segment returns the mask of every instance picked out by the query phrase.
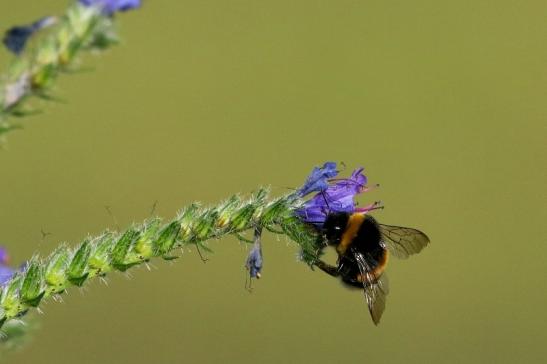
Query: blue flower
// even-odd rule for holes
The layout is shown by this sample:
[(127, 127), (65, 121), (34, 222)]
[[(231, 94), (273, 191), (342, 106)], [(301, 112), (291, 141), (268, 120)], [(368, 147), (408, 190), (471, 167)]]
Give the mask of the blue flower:
[[(299, 191), (309, 191), (299, 196), (304, 196), (308, 193), (313, 191), (317, 192), (312, 198), (304, 202), (303, 206), (295, 211), (302, 221), (321, 227), (329, 213), (336, 212), (343, 212), (352, 213), (357, 211), (362, 212), (369, 211), (378, 205), (373, 204), (360, 208), (356, 208), (356, 204), (354, 200), (355, 196), (366, 190), (367, 179), (363, 173), (363, 168), (356, 169), (349, 178), (333, 179), (331, 177), (337, 176), (331, 172), (336, 170), (336, 164), (326, 163), (322, 169), (315, 168), (303, 187)], [(331, 173), (320, 173), (325, 170)], [(318, 188), (308, 188), (314, 186)]]
[(9, 261), (9, 256), (6, 249), (2, 247), (0, 247), (0, 265), (4, 265), (8, 263)]
[(263, 264), (263, 261), (261, 245), (261, 239), (262, 227), (256, 227), (254, 234), (254, 243), (253, 247), (249, 253), (246, 261), (245, 266), (249, 272), (251, 278), (257, 278), (257, 279), (261, 277), (261, 272)]
[(296, 193), (301, 197), (303, 197), (313, 192), (325, 191), (328, 187), (328, 179), (335, 177), (338, 173), (335, 162), (325, 162), (322, 168), (314, 167), (314, 168), (304, 184)]
[(141, 0), (79, 0), (79, 3), (87, 7), (92, 7), (94, 6), (100, 8), (103, 14), (107, 15), (111, 15), (116, 12), (121, 11), (125, 11), (137, 8), (141, 6)]
[(9, 260), (9, 257), (7, 253), (7, 250), (1, 247), (0, 248), (0, 286), (1, 286), (8, 281), (9, 281), (15, 272), (14, 270), (7, 265)]
[(7, 49), (17, 55), (21, 54), (24, 49), (27, 42), (33, 34), (42, 29), (50, 26), (56, 23), (57, 19), (58, 18), (52, 16), (44, 17), (29, 25), (15, 26), (7, 30), (3, 38), (3, 42)]
[(263, 263), (262, 254), (260, 246), (255, 245), (251, 250), (247, 258), (245, 267), (249, 270), (250, 278), (261, 278), (261, 272)]
[(0, 286), (5, 285), (3, 284), (10, 280), (13, 275), (14, 271), (14, 270), (9, 267), (2, 265), (0, 265)]

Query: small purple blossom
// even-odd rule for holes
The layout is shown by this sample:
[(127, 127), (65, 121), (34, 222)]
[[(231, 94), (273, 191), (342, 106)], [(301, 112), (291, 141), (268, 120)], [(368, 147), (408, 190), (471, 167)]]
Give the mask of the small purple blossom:
[[(370, 211), (376, 206), (374, 204), (357, 209), (356, 204), (354, 200), (355, 196), (366, 190), (367, 179), (363, 173), (363, 168), (359, 168), (353, 171), (349, 178), (331, 179), (337, 174), (331, 172), (336, 170), (336, 163), (325, 163), (322, 169), (315, 167), (304, 185), (299, 191), (308, 191), (306, 194), (298, 193), (301, 197), (313, 191), (318, 192), (310, 199), (306, 201), (300, 209), (296, 210), (296, 214), (305, 222), (321, 227), (330, 212), (345, 212), (352, 213), (357, 211), (362, 212)], [(329, 173), (322, 172), (320, 171), (328, 171)]]
[(9, 260), (9, 257), (7, 253), (7, 250), (2, 247), (0, 247), (0, 286), (1, 286), (8, 281), (12, 277), (15, 272), (14, 270), (7, 265)]
[(79, 3), (87, 7), (91, 7), (95, 6), (101, 9), (102, 13), (106, 15), (111, 15), (119, 11), (125, 11), (137, 8), (141, 6), (141, 0), (79, 0)]
[(51, 26), (57, 22), (57, 18), (52, 16), (48, 16), (40, 19), (29, 25), (15, 26), (7, 30), (3, 38), (3, 42), (7, 49), (17, 55), (21, 54), (23, 51), (27, 42), (33, 34), (42, 29)]
[(259, 246), (254, 246), (251, 250), (247, 258), (246, 263), (246, 267), (249, 271), (250, 277), (253, 278), (260, 278), (263, 263), (262, 254), (261, 250)]
[(262, 228), (260, 227), (256, 227), (254, 235), (254, 242), (253, 247), (249, 253), (246, 261), (245, 266), (249, 272), (251, 278), (255, 278), (259, 279), (261, 276), (261, 272), (263, 264), (263, 261), (261, 245), (261, 238)]
[(0, 264), (3, 265), (7, 264), (9, 261), (9, 256), (6, 249), (2, 247), (0, 247)]
[(314, 167), (314, 168), (304, 184), (297, 192), (297, 193), (301, 198), (313, 192), (325, 191), (328, 187), (328, 179), (335, 177), (338, 173), (335, 162), (327, 162), (321, 167)]
[(0, 265), (0, 286), (5, 285), (3, 284), (10, 280), (14, 273), (14, 270), (9, 267), (2, 265)]

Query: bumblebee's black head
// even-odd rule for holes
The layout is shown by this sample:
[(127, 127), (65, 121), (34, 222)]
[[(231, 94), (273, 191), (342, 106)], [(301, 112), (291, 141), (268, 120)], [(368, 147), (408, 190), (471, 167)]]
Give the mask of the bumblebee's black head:
[(323, 234), (327, 240), (330, 245), (336, 245), (340, 243), (341, 237), (345, 230), (347, 226), (349, 219), (350, 214), (343, 212), (336, 212), (332, 213), (329, 213), (323, 225)]

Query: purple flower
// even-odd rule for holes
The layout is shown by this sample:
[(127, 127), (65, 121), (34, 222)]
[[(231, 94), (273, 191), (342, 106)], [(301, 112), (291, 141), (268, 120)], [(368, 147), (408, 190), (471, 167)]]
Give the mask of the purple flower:
[(4, 265), (8, 263), (9, 261), (9, 256), (6, 249), (2, 247), (0, 247), (0, 265)]
[[(296, 214), (305, 222), (321, 227), (328, 214), (334, 212), (345, 212), (352, 213), (357, 211), (362, 212), (369, 211), (378, 205), (373, 204), (360, 208), (356, 208), (356, 204), (354, 200), (355, 196), (366, 190), (367, 179), (363, 173), (363, 168), (356, 169), (349, 178), (331, 179), (338, 174), (331, 171), (336, 171), (336, 163), (325, 163), (322, 169), (315, 168), (303, 187), (296, 192), (307, 191), (306, 193), (298, 193), (301, 197), (312, 191), (318, 192), (310, 199), (305, 202), (302, 207), (296, 210)], [(329, 173), (320, 173), (328, 169)], [(310, 186), (315, 186), (318, 188), (310, 188)]]
[(261, 249), (259, 245), (255, 245), (251, 250), (247, 258), (245, 266), (249, 270), (250, 278), (261, 278), (261, 273), (263, 262)]
[(256, 227), (254, 234), (254, 242), (253, 247), (249, 253), (246, 261), (245, 266), (249, 272), (251, 278), (257, 278), (257, 279), (261, 277), (261, 272), (263, 264), (263, 259), (262, 255), (261, 242), (262, 227)]
[(91, 7), (94, 6), (100, 8), (103, 14), (107, 15), (111, 15), (116, 12), (121, 11), (125, 11), (137, 8), (141, 6), (141, 0), (79, 0), (79, 3), (87, 7)]
[(29, 25), (15, 26), (7, 30), (3, 38), (3, 42), (7, 49), (17, 55), (21, 54), (24, 49), (27, 42), (33, 34), (42, 29), (50, 26), (56, 23), (57, 19), (58, 18), (52, 16), (44, 17)]
[(12, 277), (15, 272), (14, 270), (7, 265), (9, 258), (9, 257), (5, 248), (0, 247), (0, 286), (1, 286), (5, 283)]
[(304, 184), (297, 192), (297, 193), (301, 198), (313, 192), (323, 191), (328, 188), (328, 179), (335, 177), (338, 173), (335, 162), (325, 162), (322, 168), (314, 167), (314, 168)]
[(4, 285), (7, 281), (9, 281), (12, 276), (14, 272), (14, 270), (6, 266), (2, 265), (0, 265), (0, 286)]

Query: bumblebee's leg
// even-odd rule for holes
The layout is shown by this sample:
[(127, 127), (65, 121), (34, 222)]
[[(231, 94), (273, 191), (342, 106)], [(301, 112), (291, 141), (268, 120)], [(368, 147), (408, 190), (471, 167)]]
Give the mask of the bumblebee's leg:
[(323, 271), (328, 274), (334, 277), (338, 277), (340, 275), (338, 270), (337, 267), (330, 265), (326, 263), (321, 260), (317, 260), (317, 262), (315, 262), (315, 266), (316, 266)]

